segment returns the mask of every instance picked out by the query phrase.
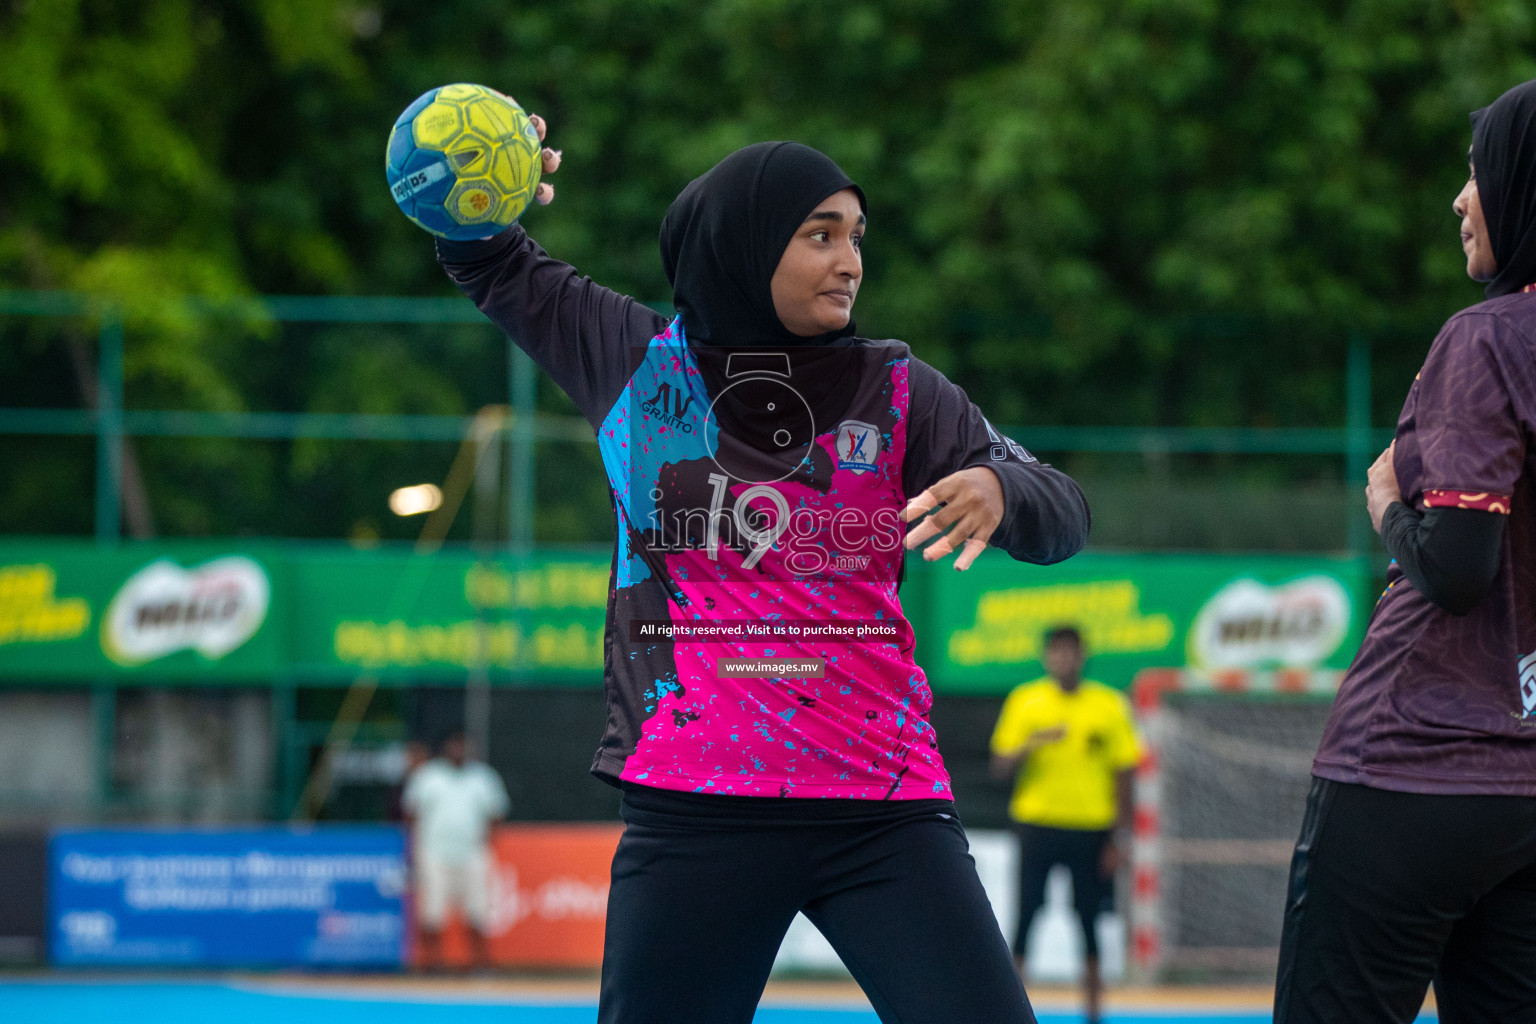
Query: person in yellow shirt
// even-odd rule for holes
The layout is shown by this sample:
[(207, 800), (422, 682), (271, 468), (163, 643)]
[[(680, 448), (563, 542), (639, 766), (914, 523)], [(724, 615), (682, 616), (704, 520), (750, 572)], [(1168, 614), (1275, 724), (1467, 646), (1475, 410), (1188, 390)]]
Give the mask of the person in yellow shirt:
[(1017, 824), (1020, 845), (1019, 918), (1013, 950), (1016, 964), (1023, 977), (1028, 930), (1044, 901), (1046, 877), (1053, 865), (1064, 864), (1071, 873), (1075, 909), (1084, 930), (1086, 1019), (1092, 1024), (1100, 1020), (1101, 985), (1095, 924), (1098, 913), (1112, 902), (1114, 876), (1126, 858), (1131, 823), (1133, 770), (1142, 755), (1127, 699), (1119, 691), (1081, 677), (1087, 654), (1078, 629), (1061, 625), (1045, 632), (1042, 659), (1048, 675), (1015, 688), (1006, 699), (991, 740), (992, 772), (1000, 781), (1015, 780), (1009, 814)]

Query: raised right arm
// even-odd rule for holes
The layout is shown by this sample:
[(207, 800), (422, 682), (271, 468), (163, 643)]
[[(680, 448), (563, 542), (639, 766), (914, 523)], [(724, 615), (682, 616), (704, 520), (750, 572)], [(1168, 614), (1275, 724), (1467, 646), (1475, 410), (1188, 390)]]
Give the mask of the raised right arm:
[(597, 285), (564, 262), (552, 258), (516, 224), (493, 238), (474, 241), (437, 240), (437, 256), (451, 280), (498, 326), (543, 369), (574, 402), (595, 430), (620, 396), (634, 369), (634, 358), (667, 324), (666, 318), (633, 299)]

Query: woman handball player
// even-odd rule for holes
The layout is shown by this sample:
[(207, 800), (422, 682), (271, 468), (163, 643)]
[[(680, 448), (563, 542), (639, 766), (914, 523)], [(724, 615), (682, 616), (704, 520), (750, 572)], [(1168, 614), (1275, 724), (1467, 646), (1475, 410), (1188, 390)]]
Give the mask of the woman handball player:
[[(851, 316), (863, 275), (861, 248), (868, 225), (864, 193), (826, 156), (800, 144), (772, 141), (741, 148), (687, 186), (665, 213), (659, 241), (677, 315), (669, 318), (589, 280), (539, 247), (518, 224), (487, 240), (436, 243), (448, 276), (570, 396), (597, 434), (618, 527), (604, 647), (608, 721), (591, 771), (622, 790), (623, 835), (613, 861), (598, 1019), (608, 1024), (748, 1024), (790, 921), (801, 911), (825, 934), (884, 1020), (906, 1024), (1022, 1024), (1035, 1018), (970, 857), (928, 712), (933, 698), (897, 594), (907, 550), (965, 569), (989, 543), (1026, 562), (1052, 563), (1075, 554), (1086, 542), (1090, 515), (1078, 485), (993, 428), (962, 390), (900, 343), (861, 337)], [(545, 148), (544, 170), (554, 172), (561, 157)]]
[(1471, 172), (1454, 205), (1469, 277), (1486, 283), (1486, 300), (1451, 317), (1436, 337), (1403, 405), (1394, 442), (1369, 470), (1367, 510), (1393, 561), (1362, 645), (1338, 692), (1313, 768), (1314, 779), (1292, 865), (1281, 946), (1274, 1020), (1279, 1024), (1408, 1022), (1414, 1019), (1432, 982), (1442, 1024), (1536, 1022), (1536, 82), (1527, 82), (1472, 115)]

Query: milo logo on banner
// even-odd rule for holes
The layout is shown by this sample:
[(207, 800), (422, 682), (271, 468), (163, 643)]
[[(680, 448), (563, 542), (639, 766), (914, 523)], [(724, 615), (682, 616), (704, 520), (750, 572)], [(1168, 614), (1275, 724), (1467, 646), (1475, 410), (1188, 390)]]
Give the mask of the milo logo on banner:
[(115, 662), (127, 666), (144, 663), (183, 650), (193, 650), (209, 660), (221, 659), (247, 642), (266, 620), (271, 586), (263, 567), (245, 556), (220, 557), (194, 569), (184, 569), (167, 559), (154, 562), (130, 576), (114, 596), (101, 622), (102, 651)]
[(1344, 640), (1351, 624), (1351, 602), (1343, 585), (1331, 576), (1318, 574), (1301, 578), (1279, 586), (1269, 586), (1251, 579), (1238, 579), (1221, 588), (1200, 609), (1188, 634), (1188, 661), (1193, 665), (1211, 668), (1242, 668), (1270, 664), (1311, 667), (1328, 661)]

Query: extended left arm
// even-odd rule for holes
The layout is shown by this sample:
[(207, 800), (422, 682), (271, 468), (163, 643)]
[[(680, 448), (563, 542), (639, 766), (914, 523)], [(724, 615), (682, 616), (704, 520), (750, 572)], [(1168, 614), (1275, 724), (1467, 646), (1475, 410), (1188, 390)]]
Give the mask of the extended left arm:
[(1086, 545), (1091, 519), (1083, 492), (1069, 476), (1035, 459), (1021, 446), (998, 433), (960, 388), (914, 356), (909, 363), (912, 413), (903, 481), (911, 500), (904, 516), (910, 523), (927, 516), (906, 538), (909, 551), (939, 536), (923, 554), (930, 562), (961, 549), (955, 568), (964, 570), (990, 542), (1020, 560), (1045, 565), (1066, 559)]

